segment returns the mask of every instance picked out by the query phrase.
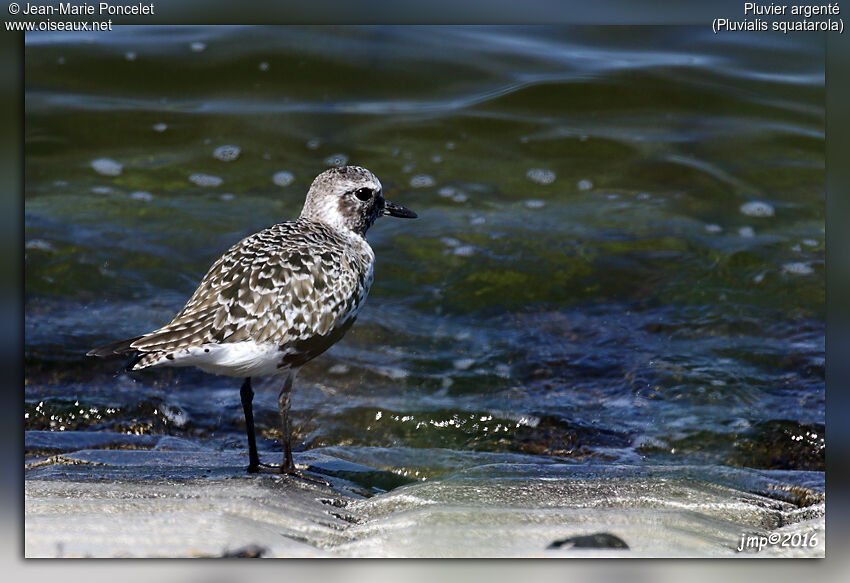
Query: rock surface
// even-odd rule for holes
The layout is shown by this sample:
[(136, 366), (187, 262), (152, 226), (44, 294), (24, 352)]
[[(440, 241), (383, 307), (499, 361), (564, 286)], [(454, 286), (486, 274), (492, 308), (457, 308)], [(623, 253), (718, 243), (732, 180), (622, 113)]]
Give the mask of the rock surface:
[[(771, 472), (722, 467), (594, 466), (565, 464), (493, 463), (464, 469), (428, 481), (413, 481), (390, 471), (343, 460), (322, 449), (296, 454), (297, 465), (330, 482), (330, 486), (273, 474), (245, 475), (245, 454), (207, 450), (189, 441), (164, 436), (153, 445), (149, 437), (120, 439), (113, 437), (82, 441), (93, 446), (146, 447), (153, 449), (89, 449), (28, 459), (25, 490), (25, 553), (27, 557), (320, 557), (327, 556), (374, 557), (761, 556), (825, 556), (823, 474), (815, 472)], [(27, 452), (62, 451), (62, 436), (27, 435)], [(779, 536), (781, 543), (737, 552), (743, 536), (770, 536)], [(818, 542), (812, 547), (780, 546), (814, 533)], [(279, 453), (267, 452), (261, 455), (263, 463), (278, 463)]]

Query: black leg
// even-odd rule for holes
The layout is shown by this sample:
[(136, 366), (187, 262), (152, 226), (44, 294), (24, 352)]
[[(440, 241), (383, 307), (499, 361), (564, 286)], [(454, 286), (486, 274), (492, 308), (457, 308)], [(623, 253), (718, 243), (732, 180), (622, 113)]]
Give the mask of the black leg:
[(289, 373), (286, 378), (278, 400), (281, 423), (282, 439), (284, 450), (283, 462), (280, 469), (280, 473), (284, 474), (299, 475), (294, 464), (291, 448), (291, 423), (289, 413), (291, 402), (291, 389), (295, 375), (294, 371)]
[(255, 473), (259, 471), (259, 459), (256, 445), (255, 430), (252, 406), (252, 402), (254, 394), (251, 387), (251, 378), (249, 377), (243, 382), (240, 393), (246, 425), (249, 449), (249, 460), (248, 473)]

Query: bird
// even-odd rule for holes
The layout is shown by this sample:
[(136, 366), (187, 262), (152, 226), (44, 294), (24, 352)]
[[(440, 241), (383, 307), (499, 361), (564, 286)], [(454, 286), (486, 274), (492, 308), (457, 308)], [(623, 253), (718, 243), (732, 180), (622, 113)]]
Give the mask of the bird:
[(208, 373), (243, 379), (240, 396), (245, 419), (249, 453), (248, 473), (257, 473), (261, 466), (257, 450), (253, 413), (252, 377), (269, 376), (282, 380), (278, 403), (284, 457), (278, 471), (283, 474), (307, 477), (295, 467), (291, 447), (291, 390), (299, 369), (341, 339), (360, 313), (374, 278), (375, 255), (365, 236), (368, 230), (382, 215), (408, 219), (418, 218), (416, 212), (383, 198), (382, 184), (372, 172), (360, 166), (346, 166), (325, 170), (313, 180), (298, 219), (279, 223), (240, 240), (213, 263), (188, 301), (171, 321), (154, 331), (89, 350), (87, 356), (104, 357), (133, 354), (125, 369), (131, 371), (160, 367), (194, 367)]

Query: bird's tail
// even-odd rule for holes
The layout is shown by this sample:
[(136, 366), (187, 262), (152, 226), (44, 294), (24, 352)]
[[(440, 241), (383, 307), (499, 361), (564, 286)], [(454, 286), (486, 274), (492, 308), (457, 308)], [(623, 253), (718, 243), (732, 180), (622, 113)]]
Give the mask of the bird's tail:
[(106, 345), (91, 350), (85, 355), (89, 356), (106, 357), (125, 354), (131, 352), (136, 352), (132, 345), (135, 341), (139, 340), (143, 336), (138, 336), (133, 338), (123, 340)]

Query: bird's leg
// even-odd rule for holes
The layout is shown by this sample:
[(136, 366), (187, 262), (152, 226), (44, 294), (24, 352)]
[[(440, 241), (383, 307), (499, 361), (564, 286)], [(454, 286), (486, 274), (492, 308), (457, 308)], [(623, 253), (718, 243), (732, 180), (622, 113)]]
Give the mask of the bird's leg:
[(247, 377), (243, 383), (240, 392), (243, 410), (245, 418), (249, 450), (249, 460), (248, 473), (257, 473), (259, 470), (259, 459), (256, 444), (255, 430), (252, 406), (252, 402), (254, 395), (251, 385), (251, 378)]
[(282, 439), (284, 450), (283, 462), (280, 468), (280, 473), (285, 474), (297, 475), (298, 473), (295, 467), (292, 455), (291, 446), (291, 423), (289, 414), (291, 403), (291, 390), (295, 374), (294, 372), (290, 372), (287, 376), (278, 398), (279, 411), (281, 423)]
[(291, 422), (289, 413), (291, 402), (291, 391), (297, 370), (291, 370), (287, 376), (279, 396), (278, 403), (281, 422), (282, 440), (284, 451), (283, 462), (280, 468), (280, 473), (297, 477), (305, 480), (312, 481), (330, 487), (330, 483), (320, 478), (306, 475), (296, 468), (294, 462), (291, 449)]

